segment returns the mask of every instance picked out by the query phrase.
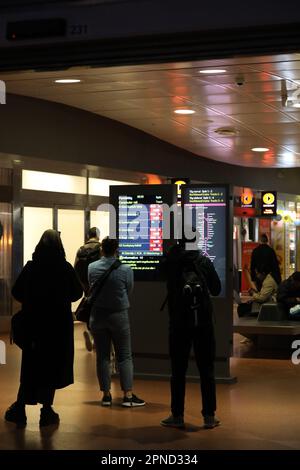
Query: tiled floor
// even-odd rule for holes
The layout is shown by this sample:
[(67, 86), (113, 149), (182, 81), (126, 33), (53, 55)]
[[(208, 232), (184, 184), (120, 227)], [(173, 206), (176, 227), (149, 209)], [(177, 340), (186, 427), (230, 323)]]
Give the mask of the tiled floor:
[[(147, 401), (147, 405), (141, 408), (125, 409), (120, 406), (121, 395), (117, 378), (113, 386), (114, 404), (112, 408), (102, 408), (99, 404), (99, 396), (95, 374), (95, 355), (85, 351), (80, 328), (76, 330), (76, 382), (73, 386), (57, 392), (55, 406), (61, 417), (61, 425), (56, 429), (47, 429), (41, 432), (38, 427), (39, 407), (27, 406), (28, 424), (25, 430), (19, 430), (12, 424), (6, 423), (0, 418), (0, 449), (93, 449), (97, 450), (110, 449), (281, 449), (300, 449), (300, 366), (295, 366), (288, 360), (232, 358), (232, 375), (238, 376), (238, 383), (234, 385), (218, 385), (218, 415), (222, 421), (222, 425), (212, 430), (204, 430), (201, 426), (199, 392), (199, 385), (191, 382), (187, 386), (186, 418), (187, 426), (185, 430), (164, 428), (159, 425), (160, 420), (169, 414), (169, 385), (167, 381), (153, 381), (135, 380), (135, 392)], [(0, 366), (0, 413), (2, 417), (7, 406), (14, 401), (18, 384), (19, 350), (14, 346), (8, 346), (7, 364)]]

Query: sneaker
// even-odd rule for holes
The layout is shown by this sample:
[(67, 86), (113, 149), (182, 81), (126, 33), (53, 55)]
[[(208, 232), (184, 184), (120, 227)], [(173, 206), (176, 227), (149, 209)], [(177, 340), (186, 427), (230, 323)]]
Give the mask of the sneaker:
[(112, 397), (110, 393), (107, 395), (103, 394), (102, 400), (101, 403), (102, 406), (111, 406), (112, 404)]
[(91, 352), (93, 349), (93, 344), (92, 342), (90, 333), (88, 331), (84, 331), (83, 336), (84, 336), (85, 344), (87, 351)]
[(59, 424), (60, 420), (59, 415), (51, 408), (53, 407), (45, 408), (43, 407), (41, 410), (40, 415), (40, 419), (39, 423), (40, 427)]
[(145, 401), (144, 401), (136, 396), (137, 395), (132, 394), (132, 397), (124, 397), (123, 400), (122, 406), (129, 407), (143, 406), (145, 405)]
[(207, 429), (211, 429), (215, 427), (220, 425), (220, 421), (217, 417), (213, 416), (204, 416), (204, 428)]
[(6, 421), (14, 423), (20, 426), (26, 426), (27, 422), (27, 419), (25, 411), (25, 406), (20, 405), (17, 401), (8, 408), (4, 416)]
[(163, 426), (169, 427), (182, 428), (185, 426), (183, 416), (175, 416), (172, 414), (167, 418), (164, 419), (159, 423)]

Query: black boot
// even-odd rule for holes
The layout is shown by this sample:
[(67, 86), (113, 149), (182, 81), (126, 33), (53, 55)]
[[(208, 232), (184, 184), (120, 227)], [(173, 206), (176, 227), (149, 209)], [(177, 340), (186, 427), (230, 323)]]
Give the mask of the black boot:
[(25, 411), (25, 405), (15, 402), (8, 408), (5, 414), (5, 420), (9, 422), (12, 422), (20, 426), (26, 426), (27, 422), (27, 419)]
[(44, 406), (41, 410), (39, 423), (40, 427), (59, 424), (60, 419), (58, 414), (53, 410), (51, 406)]

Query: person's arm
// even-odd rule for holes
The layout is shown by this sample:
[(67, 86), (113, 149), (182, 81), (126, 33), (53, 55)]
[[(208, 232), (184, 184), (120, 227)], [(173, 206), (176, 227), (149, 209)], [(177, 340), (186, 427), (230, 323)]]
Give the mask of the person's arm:
[(76, 270), (76, 264), (77, 264), (79, 260), (79, 256), (78, 256), (80, 251), (80, 247), (77, 251), (74, 263), (74, 265), (73, 265)]
[(29, 275), (31, 262), (28, 262), (24, 267), (16, 280), (16, 281), (13, 286), (11, 291), (12, 295), (18, 302), (23, 303), (25, 299), (26, 292), (28, 283), (28, 277)]
[(129, 296), (132, 293), (134, 285), (134, 278), (133, 271), (130, 267), (129, 269), (127, 269), (126, 278), (126, 282), (127, 292)]
[(91, 265), (88, 265), (88, 281), (90, 288), (92, 284), (92, 272)]
[(70, 291), (69, 289), (70, 301), (73, 302), (81, 298), (83, 293), (83, 289), (81, 284), (74, 269), (70, 263), (67, 263), (68, 267), (69, 285)]
[(273, 288), (275, 287), (273, 281), (268, 276), (263, 282), (261, 289), (259, 292), (253, 294), (252, 299), (257, 302), (259, 303), (263, 303), (271, 300), (273, 294), (275, 289)]

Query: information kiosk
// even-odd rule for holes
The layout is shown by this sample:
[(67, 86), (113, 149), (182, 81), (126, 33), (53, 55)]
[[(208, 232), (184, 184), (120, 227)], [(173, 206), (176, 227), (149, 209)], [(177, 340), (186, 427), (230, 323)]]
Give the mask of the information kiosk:
[[(168, 314), (167, 307), (161, 312), (161, 307), (166, 297), (166, 287), (160, 273), (160, 262), (175, 234), (181, 233), (178, 226), (182, 224), (182, 218), (174, 216), (168, 209), (177, 207), (176, 186), (170, 185), (110, 186), (110, 202), (116, 210), (111, 220), (111, 224), (119, 241), (119, 253), (121, 261), (131, 265), (134, 272), (135, 282), (134, 294), (131, 299), (131, 307), (130, 312), (135, 370), (137, 376), (168, 376), (170, 372), (170, 365), (168, 353)], [(216, 321), (217, 352), (216, 365), (216, 376), (219, 381), (231, 381), (229, 366), (232, 344), (232, 222), (232, 207), (229, 187), (214, 185), (184, 185), (182, 189), (183, 229), (197, 232), (197, 248), (202, 250), (213, 262), (222, 282), (222, 291), (220, 296), (213, 299)], [(193, 378), (198, 375), (195, 362), (191, 359), (188, 375)]]

